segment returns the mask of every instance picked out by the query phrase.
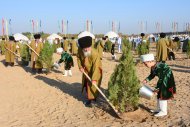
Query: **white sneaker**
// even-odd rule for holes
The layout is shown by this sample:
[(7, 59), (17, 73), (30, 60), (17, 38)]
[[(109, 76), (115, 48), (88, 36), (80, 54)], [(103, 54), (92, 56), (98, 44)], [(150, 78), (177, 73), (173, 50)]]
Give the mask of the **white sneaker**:
[(65, 77), (68, 75), (68, 71), (66, 70), (65, 69), (63, 77), (64, 75)]
[(71, 70), (68, 71), (70, 77), (71, 75), (72, 77), (72, 73)]
[(162, 111), (161, 111), (153, 116), (158, 117), (166, 116), (168, 114)]

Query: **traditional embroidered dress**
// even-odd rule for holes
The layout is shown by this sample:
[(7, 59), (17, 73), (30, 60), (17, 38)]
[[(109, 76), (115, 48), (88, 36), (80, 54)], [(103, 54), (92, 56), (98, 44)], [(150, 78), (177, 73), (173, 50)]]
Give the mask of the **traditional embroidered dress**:
[(151, 73), (150, 74), (146, 79), (148, 81), (152, 80), (155, 76), (158, 76), (159, 79), (157, 83), (156, 89), (159, 89), (158, 96), (157, 94), (158, 99), (165, 100), (167, 100), (174, 97), (173, 95), (176, 93), (176, 87), (173, 74), (171, 70), (167, 64), (163, 63), (157, 63), (155, 67), (156, 68), (151, 69)]
[[(79, 68), (80, 70), (80, 68), (84, 68), (84, 70), (89, 76), (92, 80), (92, 81), (96, 81), (98, 83), (96, 84), (99, 88), (100, 87), (102, 78), (102, 66), (100, 58), (98, 53), (96, 49), (92, 48), (91, 55), (92, 56), (86, 57), (85, 58), (81, 48), (79, 47), (77, 56), (77, 60)], [(89, 100), (97, 99), (96, 98), (98, 94), (98, 92), (97, 90), (92, 84), (85, 76), (83, 73), (82, 82), (82, 93), (85, 87), (86, 89), (88, 101)]]
[(65, 62), (65, 70), (70, 70), (71, 67), (74, 66), (73, 58), (72, 57), (69, 53), (65, 52), (61, 54), (61, 58), (58, 63), (61, 64), (59, 63)]

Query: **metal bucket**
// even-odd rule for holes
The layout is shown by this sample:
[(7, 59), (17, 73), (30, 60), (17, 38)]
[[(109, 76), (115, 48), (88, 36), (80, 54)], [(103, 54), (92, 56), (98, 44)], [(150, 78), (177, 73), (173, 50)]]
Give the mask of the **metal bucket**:
[(149, 87), (145, 85), (144, 85), (140, 88), (139, 92), (140, 96), (146, 99), (150, 100), (153, 96), (154, 95), (153, 90)]
[(59, 69), (60, 65), (58, 63), (54, 63), (53, 66), (54, 67), (57, 69)]

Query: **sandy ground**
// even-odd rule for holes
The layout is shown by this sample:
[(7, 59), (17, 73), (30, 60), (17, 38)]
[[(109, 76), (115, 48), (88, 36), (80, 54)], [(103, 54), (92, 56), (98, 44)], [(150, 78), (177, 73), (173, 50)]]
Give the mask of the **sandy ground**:
[[(148, 111), (156, 106), (156, 99), (148, 100), (141, 98), (140, 101), (139, 109), (134, 112), (123, 114), (123, 119), (118, 119), (112, 110), (101, 96), (91, 109), (84, 106), (83, 101), (85, 101), (85, 94), (81, 94), (81, 74), (78, 69), (76, 61), (76, 57), (74, 57), (75, 66), (72, 68), (73, 76), (71, 77), (63, 77), (62, 73), (63, 71), (63, 65), (60, 70), (55, 70), (51, 73), (47, 75), (45, 74), (39, 74), (33, 75), (30, 68), (17, 65), (13, 67), (5, 67), (3, 64), (4, 56), (0, 56), (0, 127), (72, 127), (123, 127), (128, 127), (132, 126), (139, 127), (163, 127), (168, 126), (172, 127), (183, 126), (190, 126), (190, 60), (184, 59), (178, 59), (175, 61), (169, 61), (167, 62), (172, 68), (175, 78), (177, 89), (177, 93), (174, 100), (169, 100), (169, 115), (162, 118), (156, 118)], [(110, 59), (110, 54), (105, 53), (103, 60), (103, 71), (102, 92), (106, 91), (109, 78), (112, 73), (115, 66), (118, 63)], [(149, 73), (149, 69), (140, 64), (136, 65), (138, 77), (142, 81)], [(158, 79), (156, 78), (148, 84), (153, 87)], [(55, 62), (60, 57), (54, 54)], [(185, 57), (185, 54), (178, 53), (178, 56)], [(153, 48), (151, 52), (155, 52)]]

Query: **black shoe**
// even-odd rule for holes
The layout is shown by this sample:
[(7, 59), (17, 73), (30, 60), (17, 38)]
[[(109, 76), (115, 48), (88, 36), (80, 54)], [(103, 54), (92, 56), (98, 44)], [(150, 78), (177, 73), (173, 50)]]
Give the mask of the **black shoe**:
[(42, 72), (43, 74), (42, 69), (38, 69), (38, 74), (42, 74)]
[(91, 104), (91, 100), (86, 100), (88, 101), (84, 102), (84, 105), (87, 107), (91, 107), (92, 105)]

